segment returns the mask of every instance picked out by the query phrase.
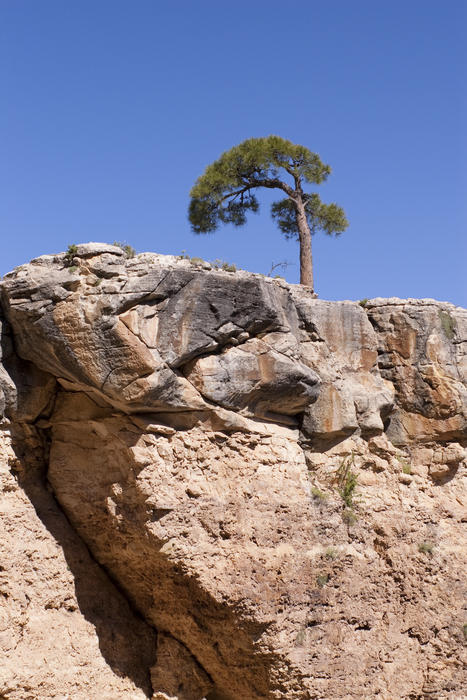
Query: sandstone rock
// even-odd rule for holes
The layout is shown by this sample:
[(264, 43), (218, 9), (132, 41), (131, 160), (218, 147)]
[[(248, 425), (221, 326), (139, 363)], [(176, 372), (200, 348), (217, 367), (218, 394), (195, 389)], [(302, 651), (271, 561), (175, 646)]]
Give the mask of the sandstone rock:
[(64, 254), (44, 256), (8, 274), (1, 285), (0, 454), (2, 524), (0, 590), (3, 597), (0, 638), (3, 655), (0, 696), (12, 700), (35, 698), (191, 700), (302, 700), (314, 698), (461, 698), (466, 682), (464, 670), (465, 487), (466, 465), (465, 311), (433, 300), (371, 299), (364, 308), (353, 302), (321, 302), (303, 288), (241, 272), (235, 274), (202, 268), (170, 256), (143, 254), (127, 260), (120, 249), (104, 244), (79, 245), (71, 268)]
[(0, 555), (2, 563), (0, 567), (0, 644), (2, 652), (0, 675), (0, 696), (9, 700), (17, 700), (73, 697), (77, 700), (128, 698), (142, 700), (150, 695), (151, 689), (148, 668), (155, 660), (155, 632), (133, 610), (99, 565), (92, 559), (85, 545), (73, 530), (41, 477), (42, 440), (29, 431), (13, 438), (8, 431), (0, 431)]
[(187, 378), (204, 397), (224, 407), (236, 410), (247, 410), (250, 415), (271, 419), (275, 416), (284, 421), (284, 416), (300, 414), (317, 397), (319, 389), (319, 376), (300, 362), (291, 360), (285, 355), (273, 350), (264, 340), (252, 339), (239, 346), (230, 348), (221, 354), (207, 355), (191, 363), (185, 370)]
[(386, 304), (380, 299), (376, 304), (372, 300), (367, 305), (369, 317), (377, 331), (378, 342), (379, 366), (383, 377), (391, 381), (397, 393), (397, 411), (388, 429), (392, 439), (401, 444), (415, 440), (446, 439), (452, 440), (465, 435), (467, 423), (467, 394), (465, 384), (467, 365), (466, 337), (467, 333), (467, 314), (465, 310), (427, 300), (409, 300), (408, 304), (396, 299)]

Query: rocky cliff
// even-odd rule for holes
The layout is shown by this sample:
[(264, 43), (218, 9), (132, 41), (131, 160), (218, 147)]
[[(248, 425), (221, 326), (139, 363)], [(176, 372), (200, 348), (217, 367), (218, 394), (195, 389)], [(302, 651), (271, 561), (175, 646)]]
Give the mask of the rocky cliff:
[(0, 574), (0, 699), (15, 700), (46, 698), (89, 700), (143, 699), (224, 700), (370, 698), (462, 698), (467, 684), (462, 668), (467, 619), (462, 609), (465, 592), (465, 481), (467, 312), (449, 304), (426, 300), (373, 299), (364, 303), (320, 301), (304, 288), (244, 272), (232, 273), (148, 253), (127, 260), (120, 248), (98, 244), (78, 245), (77, 255), (44, 256), (7, 274), (1, 284), (0, 445), (2, 532)]

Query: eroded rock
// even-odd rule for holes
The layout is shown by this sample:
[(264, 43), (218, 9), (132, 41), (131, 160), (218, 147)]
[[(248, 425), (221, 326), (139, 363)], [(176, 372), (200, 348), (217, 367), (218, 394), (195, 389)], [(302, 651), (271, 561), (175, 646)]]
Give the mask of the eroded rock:
[(150, 697), (154, 700), (262, 700), (268, 699), (460, 697), (466, 680), (463, 674), (465, 534), (465, 311), (429, 300), (370, 300), (364, 308), (354, 303), (315, 300), (305, 289), (242, 272), (234, 274), (201, 268), (175, 258), (146, 254), (127, 260), (119, 247), (85, 243), (74, 255), (43, 256), (7, 275), (2, 285), (0, 380), (0, 465), (3, 470), (3, 555), (17, 573), (0, 578), (5, 603), (1, 638), (5, 656), (0, 696), (10, 699), (62, 697), (112, 699)]

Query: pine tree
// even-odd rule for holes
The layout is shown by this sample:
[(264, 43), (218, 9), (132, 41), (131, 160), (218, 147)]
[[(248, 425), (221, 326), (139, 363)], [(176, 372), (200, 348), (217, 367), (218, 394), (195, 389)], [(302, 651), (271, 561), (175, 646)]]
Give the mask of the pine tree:
[(298, 238), (300, 246), (300, 283), (313, 289), (313, 273), (311, 243), (311, 235), (320, 230), (329, 235), (342, 233), (349, 225), (343, 209), (334, 203), (328, 204), (322, 203), (317, 193), (306, 193), (302, 188), (307, 184), (319, 184), (325, 181), (332, 169), (320, 160), (319, 156), (302, 146), (273, 135), (268, 137), (248, 139), (226, 152), (217, 160), (207, 167), (203, 175), (198, 178), (190, 193), (189, 219), (195, 233), (207, 233), (215, 231), (221, 223), (231, 223), (237, 226), (245, 225), (247, 211), (257, 212), (260, 207), (255, 193), (258, 188), (280, 189), (287, 196), (272, 204), (271, 215), (286, 237)]

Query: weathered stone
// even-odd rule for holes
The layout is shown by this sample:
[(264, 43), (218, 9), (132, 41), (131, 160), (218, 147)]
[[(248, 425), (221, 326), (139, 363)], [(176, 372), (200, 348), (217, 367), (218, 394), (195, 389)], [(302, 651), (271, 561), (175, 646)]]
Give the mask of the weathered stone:
[(185, 370), (187, 378), (200, 392), (206, 398), (215, 403), (230, 409), (247, 411), (249, 415), (272, 419), (274, 415), (278, 418), (300, 414), (317, 397), (319, 389), (319, 376), (300, 362), (294, 361), (272, 349), (266, 342), (258, 339), (252, 339), (239, 346), (230, 348), (221, 354), (208, 355), (193, 362)]
[(75, 247), (77, 248), (76, 256), (82, 258), (93, 257), (108, 254), (115, 256), (121, 257), (125, 255), (124, 250), (119, 246), (94, 242), (90, 242), (85, 244), (79, 244)]
[(431, 300), (370, 300), (364, 308), (353, 302), (321, 302), (303, 288), (249, 274), (210, 270), (170, 256), (143, 254), (128, 260), (120, 249), (104, 244), (84, 244), (71, 262), (66, 255), (43, 256), (9, 274), (1, 285), (0, 417), (4, 413), (0, 443), (3, 531), (0, 548), (9, 573), (0, 569), (0, 645), (3, 650), (0, 696), (13, 700), (33, 698), (192, 700), (302, 700), (314, 698), (460, 698), (466, 683), (462, 656), (464, 647), (465, 495), (466, 453), (465, 361), (466, 315), (463, 310)]
[(397, 411), (389, 431), (392, 438), (400, 444), (417, 440), (444, 439), (451, 440), (464, 437), (467, 425), (467, 391), (465, 385), (467, 370), (466, 338), (467, 334), (467, 313), (462, 309), (429, 300), (409, 300), (409, 304), (398, 300), (378, 300), (367, 304), (369, 317), (377, 332), (380, 373), (394, 385), (397, 399)]

